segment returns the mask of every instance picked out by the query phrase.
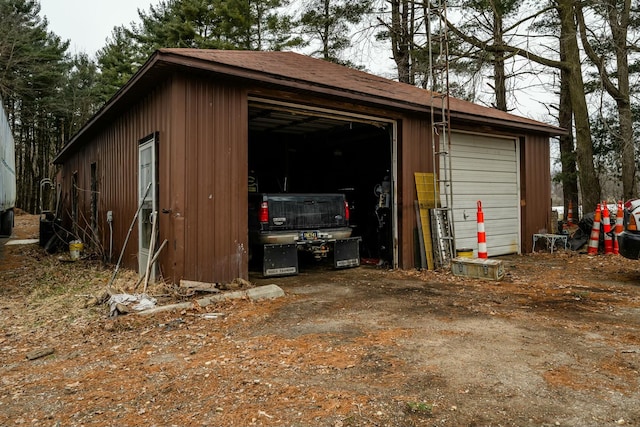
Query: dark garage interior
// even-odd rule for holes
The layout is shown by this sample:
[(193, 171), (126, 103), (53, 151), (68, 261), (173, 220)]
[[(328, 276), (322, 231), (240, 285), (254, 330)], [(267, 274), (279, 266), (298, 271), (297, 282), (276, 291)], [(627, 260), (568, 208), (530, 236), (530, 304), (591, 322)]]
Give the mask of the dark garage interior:
[(380, 189), (385, 180), (389, 181), (391, 166), (391, 157), (392, 124), (350, 117), (338, 114), (304, 110), (287, 106), (252, 103), (249, 107), (249, 174), (256, 182), (258, 192), (319, 193), (344, 193), (349, 203), (351, 215), (350, 223), (353, 228), (353, 235), (362, 237), (360, 252), (363, 260), (388, 263), (392, 262), (391, 215), (389, 207), (380, 205)]

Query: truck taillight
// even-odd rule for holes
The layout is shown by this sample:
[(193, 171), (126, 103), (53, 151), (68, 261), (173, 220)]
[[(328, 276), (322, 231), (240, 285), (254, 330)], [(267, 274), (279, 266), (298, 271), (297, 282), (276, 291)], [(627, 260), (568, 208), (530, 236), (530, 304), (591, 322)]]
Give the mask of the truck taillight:
[(268, 223), (269, 221), (269, 216), (268, 203), (269, 202), (263, 201), (260, 206), (259, 212), (258, 214), (259, 222), (264, 223)]
[(345, 199), (344, 203), (345, 209), (345, 220), (348, 222), (350, 219), (350, 211), (348, 202)]
[(633, 231), (637, 231), (638, 229), (638, 228), (635, 217), (632, 213), (630, 216), (629, 214), (629, 221), (627, 225), (627, 230)]

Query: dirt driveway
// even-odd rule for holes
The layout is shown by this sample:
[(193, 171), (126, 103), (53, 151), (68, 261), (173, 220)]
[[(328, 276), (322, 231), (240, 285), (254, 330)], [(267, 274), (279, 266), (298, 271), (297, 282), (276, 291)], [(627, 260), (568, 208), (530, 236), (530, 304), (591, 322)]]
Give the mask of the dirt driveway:
[[(368, 267), (339, 271), (309, 269), (295, 277), (268, 280), (251, 276), (253, 286), (275, 283), (285, 291), (285, 297), (270, 301), (236, 300), (202, 308), (163, 313), (152, 316), (126, 315), (109, 320), (107, 306), (83, 307), (89, 296), (102, 292), (112, 272), (95, 261), (64, 263), (32, 246), (7, 246), (0, 272), (0, 425), (69, 426), (196, 426), (511, 426), (640, 425), (640, 263), (613, 256), (589, 256), (571, 252), (502, 258), (507, 274), (501, 282), (457, 278), (446, 272), (390, 271)], [(156, 287), (151, 290), (163, 304), (179, 300), (175, 288)], [(125, 271), (116, 282), (123, 291), (135, 284), (136, 276)], [(44, 349), (53, 352), (45, 357), (27, 358)]]

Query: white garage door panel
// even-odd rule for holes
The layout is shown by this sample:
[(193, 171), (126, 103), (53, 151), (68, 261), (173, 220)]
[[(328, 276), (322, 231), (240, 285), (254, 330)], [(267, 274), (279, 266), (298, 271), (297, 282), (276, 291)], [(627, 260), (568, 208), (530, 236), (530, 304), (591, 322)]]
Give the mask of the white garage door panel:
[[(503, 189), (508, 189), (511, 194), (517, 193), (517, 189), (515, 188), (514, 181), (517, 181), (517, 177), (512, 174), (507, 174), (499, 172), (495, 173), (487, 172), (480, 172), (468, 169), (466, 170), (456, 170), (452, 171), (452, 175), (460, 174), (464, 175), (464, 179), (460, 180), (454, 180), (454, 183), (457, 184), (457, 188), (464, 194), (472, 191), (477, 192), (478, 188), (486, 192), (487, 190), (487, 186), (500, 185)], [(498, 191), (489, 191), (489, 193), (500, 194)]]
[[(490, 236), (494, 237), (507, 234), (504, 233), (503, 227), (514, 227), (518, 225), (518, 218), (513, 218), (508, 220), (492, 221), (485, 221), (485, 230), (488, 241)], [(461, 232), (472, 237), (474, 245), (471, 246), (477, 246), (477, 228), (476, 223), (475, 218), (460, 221), (456, 223), (456, 233)]]
[(450, 147), (451, 161), (453, 218), (455, 230), (456, 248), (472, 248), (477, 256), (477, 202), (481, 201), (484, 214), (488, 256), (496, 256), (520, 252), (520, 225), (518, 157), (518, 149), (515, 140), (491, 136), (459, 133), (452, 133), (452, 143)]
[[(510, 197), (518, 194), (512, 179), (499, 181), (486, 180), (487, 177), (483, 177), (485, 180), (472, 182), (454, 180), (454, 188), (456, 191), (455, 197), (458, 194), (462, 195), (469, 194), (490, 194), (496, 196), (509, 195)], [(474, 176), (478, 175), (472, 171), (468, 171), (467, 173)], [(500, 179), (497, 173), (495, 176), (494, 174), (495, 179)], [(465, 171), (460, 171), (460, 173), (465, 173)], [(455, 172), (451, 174), (455, 177)], [(477, 197), (475, 201), (479, 200)]]
[[(461, 180), (463, 182), (468, 182), (481, 184), (477, 180), (478, 178), (485, 179), (494, 177), (493, 182), (508, 182), (516, 179), (517, 177), (512, 170), (513, 165), (505, 162), (490, 164), (484, 164), (492, 162), (489, 160), (482, 161), (474, 158), (474, 162), (477, 166), (473, 169), (460, 169), (452, 168), (452, 173), (459, 172), (465, 172), (470, 173), (470, 175), (464, 174)], [(497, 174), (503, 175), (502, 179), (498, 180)]]
[[(451, 139), (456, 145), (456, 155), (463, 158), (465, 157), (503, 160), (508, 161), (511, 157), (509, 153), (504, 151), (504, 141), (507, 139), (495, 140), (491, 140), (491, 137), (465, 134), (464, 136), (470, 137), (473, 139), (465, 139), (460, 141), (456, 141), (457, 135), (463, 135), (458, 133)], [(482, 146), (478, 146), (478, 143), (485, 144)]]
[[(485, 231), (489, 231), (487, 228), (489, 223), (496, 222), (500, 227), (504, 226), (504, 222), (510, 220), (518, 221), (518, 217), (515, 214), (512, 206), (508, 206), (504, 207), (499, 207), (493, 208), (488, 211), (483, 207), (483, 210), (485, 222)], [(457, 230), (457, 222), (473, 222), (473, 226), (477, 228), (477, 208), (472, 209), (454, 209), (454, 220), (456, 223), (456, 232)]]
[(486, 152), (474, 152), (468, 149), (470, 147), (462, 147), (465, 149), (461, 152), (457, 152), (458, 157), (463, 158), (471, 159), (492, 160), (499, 162), (504, 162), (511, 163), (512, 157), (501, 152), (494, 151)]
[[(461, 210), (465, 210), (468, 216), (471, 211), (472, 211), (475, 221), (475, 216), (477, 212), (477, 193), (472, 193), (474, 194), (461, 195), (460, 194), (456, 200), (459, 202), (456, 208), (457, 211)], [(513, 208), (513, 203), (514, 197), (517, 197), (517, 195), (511, 194), (500, 194), (495, 196), (492, 200), (492, 206), (497, 207), (495, 208), (502, 207)], [(486, 206), (485, 207), (483, 203), (483, 211), (485, 210)]]
[[(498, 254), (504, 254), (517, 253), (519, 248), (519, 238), (517, 234), (503, 232), (503, 227), (513, 228), (518, 226), (519, 222), (516, 218), (510, 221), (495, 221), (489, 222), (485, 221), (485, 229), (487, 242), (491, 242), (491, 247), (488, 246), (489, 257)], [(477, 227), (475, 219), (471, 220), (456, 222), (456, 249), (467, 248), (473, 249), (477, 256)]]

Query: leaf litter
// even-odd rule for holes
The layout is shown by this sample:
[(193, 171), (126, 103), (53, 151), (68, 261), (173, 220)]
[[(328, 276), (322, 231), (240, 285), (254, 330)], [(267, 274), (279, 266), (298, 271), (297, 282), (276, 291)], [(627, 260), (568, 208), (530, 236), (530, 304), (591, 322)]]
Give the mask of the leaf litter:
[[(37, 245), (5, 247), (0, 268), (0, 425), (132, 426), (137, 425), (313, 426), (464, 425), (634, 425), (640, 424), (638, 372), (640, 364), (640, 271), (638, 262), (610, 256), (591, 257), (576, 252), (540, 253), (502, 258), (507, 274), (500, 282), (456, 277), (446, 271), (393, 271), (372, 267), (335, 271), (311, 266), (299, 276), (268, 280), (251, 273), (253, 285), (276, 283), (286, 291), (285, 298), (256, 302), (244, 299), (147, 316), (131, 314), (109, 319), (107, 305), (87, 303), (101, 295), (112, 274), (112, 267), (90, 259), (69, 263), (42, 251)], [(169, 286), (159, 282), (148, 289), (164, 305), (194, 297), (180, 294)], [(31, 215), (17, 215), (16, 230), (21, 238), (38, 237)], [(122, 269), (113, 287), (124, 292), (131, 291), (139, 276)]]

